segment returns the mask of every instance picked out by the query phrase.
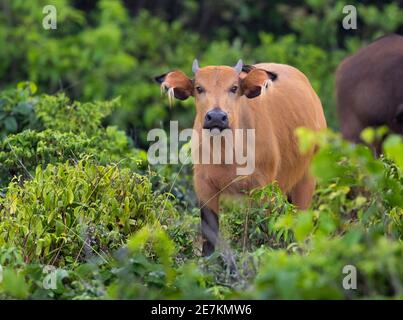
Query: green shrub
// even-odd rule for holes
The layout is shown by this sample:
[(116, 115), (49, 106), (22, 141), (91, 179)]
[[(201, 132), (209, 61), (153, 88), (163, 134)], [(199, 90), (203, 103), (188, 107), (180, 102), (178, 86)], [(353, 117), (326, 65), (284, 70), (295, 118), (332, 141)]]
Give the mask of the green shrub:
[(275, 182), (264, 188), (252, 190), (246, 200), (237, 202), (225, 200), (221, 215), (223, 223), (222, 228), (224, 234), (231, 242), (244, 251), (253, 251), (259, 248), (263, 245), (275, 248), (282, 248), (292, 244), (293, 239), (292, 235), (287, 228), (277, 228), (277, 222), (281, 217), (296, 213), (296, 208), (290, 204)]
[[(55, 163), (69, 161), (73, 163), (85, 158), (91, 157), (95, 161), (100, 164), (119, 163), (120, 166), (135, 169), (143, 168), (146, 163), (145, 152), (133, 148), (130, 140), (125, 133), (112, 126), (102, 128), (102, 120), (110, 114), (119, 104), (118, 99), (108, 102), (82, 103), (72, 102), (63, 93), (55, 96), (43, 95), (39, 97), (29, 95), (26, 88), (18, 88), (10, 92), (9, 95), (19, 97), (18, 104), (15, 100), (10, 100), (13, 105), (12, 111), (20, 105), (31, 105), (32, 112), (17, 119), (20, 127), (30, 119), (35, 119), (35, 125), (27, 125), (23, 131), (15, 134), (10, 134), (0, 141), (0, 185), (5, 186), (14, 176), (28, 179), (39, 164), (44, 168), (49, 163)], [(8, 93), (0, 96), (7, 97)]]
[(116, 108), (120, 106), (119, 98), (110, 101), (89, 103), (71, 102), (69, 98), (63, 93), (60, 93), (54, 96), (46, 95), (42, 95), (35, 108), (35, 114), (41, 121), (44, 128), (51, 129), (63, 132), (84, 133), (91, 135), (95, 133), (100, 129), (102, 120), (108, 116)]
[[(1, 201), (0, 226), (0, 246), (5, 247), (17, 247), (26, 262), (36, 261), (60, 265), (72, 264), (92, 256), (104, 256), (124, 244), (127, 237), (147, 223), (155, 221), (161, 204), (166, 202), (164, 197), (153, 192), (149, 180), (145, 177), (134, 173), (127, 169), (120, 169), (116, 166), (98, 166), (91, 163), (81, 161), (73, 166), (68, 164), (48, 165), (44, 171), (38, 166), (34, 177), (21, 185), (16, 182), (10, 183), (5, 196)], [(174, 212), (170, 203), (167, 202), (163, 214), (168, 216)]]
[(73, 163), (85, 158), (91, 158), (100, 164), (117, 163), (122, 166), (130, 167), (134, 169), (140, 167), (145, 159), (142, 153), (134, 149), (130, 148), (127, 138), (122, 132), (113, 127), (109, 127), (105, 130), (101, 130), (90, 136), (84, 133), (62, 132), (56, 131), (49, 129), (39, 132), (26, 130), (19, 134), (10, 136), (0, 143), (0, 161), (2, 165), (0, 169), (0, 176), (3, 184), (7, 182), (14, 176), (20, 176), (25, 179), (30, 177), (36, 166), (41, 165), (44, 167), (49, 163), (55, 163), (69, 161)]
[(129, 240), (126, 252), (116, 261), (118, 267), (117, 276), (108, 288), (107, 293), (109, 298), (132, 299), (178, 298), (185, 299), (210, 298), (214, 296), (206, 291), (206, 276), (202, 274), (194, 264), (182, 264), (177, 268), (174, 263), (174, 257), (175, 247), (173, 242), (167, 235), (165, 231), (158, 226), (147, 226), (138, 232)]
[[(131, 299), (180, 298), (327, 299), (386, 298), (402, 298), (403, 273), (400, 267), (403, 256), (402, 233), (402, 184), (401, 169), (388, 158), (374, 159), (368, 148), (343, 141), (339, 135), (330, 132), (318, 134), (305, 130), (298, 130), (302, 151), (314, 143), (321, 145), (312, 165), (312, 171), (319, 183), (311, 209), (301, 212), (288, 203), (275, 184), (253, 191), (244, 203), (232, 205), (228, 202), (223, 202), (225, 210), (220, 217), (223, 237), (219, 250), (208, 259), (199, 257), (198, 244), (198, 210), (184, 207), (170, 194), (153, 191), (153, 187), (172, 190), (171, 182), (153, 173), (146, 177), (115, 165), (98, 166), (87, 160), (72, 164), (48, 165), (45, 170), (38, 167), (33, 178), (22, 183), (12, 182), (0, 202), (0, 262), (6, 271), (7, 281), (0, 284), (0, 297), (75, 299), (115, 298)], [(357, 290), (343, 289), (343, 268), (347, 265), (356, 266), (358, 274)], [(46, 275), (43, 271), (44, 264), (55, 263), (57, 285), (56, 289), (44, 289), (42, 283)], [(392, 137), (388, 154), (398, 156), (401, 150), (394, 147), (399, 141)]]
[[(320, 182), (311, 210), (300, 212), (291, 211), (279, 217), (273, 227), (273, 231), (287, 229), (295, 236), (295, 244), (286, 249), (270, 250), (260, 256), (260, 266), (254, 284), (245, 296), (268, 299), (331, 299), (369, 297), (393, 297), (398, 298), (402, 296), (401, 286), (403, 281), (403, 275), (400, 265), (403, 260), (403, 246), (401, 241), (403, 232), (403, 182), (400, 169), (388, 159), (375, 159), (367, 146), (355, 145), (342, 140), (338, 134), (330, 133), (314, 134), (306, 130), (299, 129), (298, 134), (300, 139), (302, 150), (313, 144), (318, 144), (320, 148), (312, 163), (312, 172)], [(345, 265), (354, 265), (358, 271), (358, 281), (357, 290), (345, 290), (342, 285), (345, 275), (342, 271)], [(391, 148), (390, 153), (398, 150)]]
[(38, 98), (33, 96), (38, 88), (32, 83), (18, 83), (18, 90), (12, 89), (0, 92), (0, 141), (5, 138), (8, 134), (20, 132), (24, 130), (24, 129), (41, 127), (35, 113), (34, 109), (38, 101)]
[[(262, 263), (254, 284), (246, 296), (261, 299), (340, 299), (393, 297), (402, 298), (401, 286), (403, 275), (400, 265), (403, 258), (403, 246), (384, 237), (378, 239), (369, 244), (366, 240), (363, 230), (350, 230), (344, 237), (338, 237), (331, 239), (324, 237), (312, 240), (302, 253), (289, 253), (284, 250), (270, 251), (261, 257)], [(347, 265), (354, 265), (357, 269), (358, 277), (357, 290), (345, 290), (342, 285), (344, 276), (343, 269)]]

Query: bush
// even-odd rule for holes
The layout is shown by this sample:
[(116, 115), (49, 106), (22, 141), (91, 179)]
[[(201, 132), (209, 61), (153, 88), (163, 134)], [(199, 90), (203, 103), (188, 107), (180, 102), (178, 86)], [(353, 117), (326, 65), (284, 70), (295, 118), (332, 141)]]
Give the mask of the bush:
[[(305, 130), (298, 130), (302, 150), (314, 143), (322, 147), (313, 160), (312, 171), (320, 182), (311, 209), (300, 212), (288, 203), (275, 184), (253, 191), (245, 202), (230, 206), (228, 202), (224, 203), (225, 211), (221, 218), (223, 240), (220, 249), (208, 259), (198, 257), (197, 240), (199, 219), (195, 209), (183, 212), (183, 206), (170, 195), (153, 191), (151, 181), (155, 176), (146, 177), (112, 165), (103, 166), (95, 165), (90, 161), (79, 161), (76, 165), (68, 164), (48, 165), (45, 171), (38, 167), (35, 176), (21, 185), (12, 181), (1, 203), (0, 235), (2, 250), (2, 261), (8, 280), (0, 285), (0, 293), (5, 297), (30, 298), (157, 298), (203, 298), (310, 299), (401, 298), (401, 284), (403, 280), (400, 265), (403, 257), (402, 234), (402, 182), (401, 169), (388, 159), (374, 159), (368, 147), (347, 143), (331, 132), (318, 135)], [(344, 268), (347, 264), (357, 268), (358, 276), (357, 290), (346, 290), (343, 286)], [(44, 289), (42, 282), (46, 277), (43, 271), (44, 264), (52, 262), (59, 266), (54, 272), (57, 282), (56, 289)], [(393, 141), (385, 144), (397, 145), (393, 136)], [(262, 204), (262, 199), (270, 200)]]
[[(147, 178), (131, 172), (127, 169), (120, 169), (116, 166), (97, 166), (89, 162), (80, 161), (74, 167), (68, 164), (48, 165), (44, 171), (38, 166), (34, 178), (21, 185), (16, 182), (10, 183), (5, 197), (1, 200), (0, 239), (2, 247), (14, 247), (18, 249), (25, 262), (40, 262), (44, 264), (60, 265), (73, 264), (97, 255), (102, 257), (109, 254), (123, 244), (128, 236), (149, 222), (153, 222), (157, 217), (158, 208), (164, 203), (166, 198), (152, 191), (150, 182)], [(167, 202), (163, 214), (168, 215), (173, 213), (171, 204)]]
[[(403, 274), (399, 264), (403, 257), (403, 249), (401, 243), (394, 242), (384, 236), (368, 244), (364, 231), (359, 229), (353, 229), (342, 237), (330, 239), (324, 237), (312, 240), (302, 253), (289, 254), (284, 250), (269, 252), (262, 257), (262, 264), (253, 286), (249, 290), (248, 296), (260, 299), (334, 299), (379, 298), (394, 297), (398, 299), (403, 297), (400, 287)], [(343, 271), (345, 266), (353, 266), (357, 268), (358, 278), (357, 290), (345, 290), (342, 285), (343, 279), (346, 275)]]
[[(320, 148), (312, 164), (312, 172), (318, 179), (320, 184), (312, 210), (301, 212), (291, 211), (277, 218), (273, 227), (276, 231), (287, 229), (295, 236), (295, 244), (284, 249), (269, 251), (261, 256), (261, 267), (256, 277), (255, 284), (249, 289), (249, 296), (257, 298), (275, 299), (331, 299), (369, 297), (401, 297), (401, 285), (403, 274), (399, 265), (403, 257), (402, 235), (403, 201), (403, 182), (400, 169), (387, 159), (375, 160), (367, 146), (350, 144), (342, 140), (338, 135), (331, 133), (317, 135), (305, 130), (300, 129), (298, 133), (303, 150), (313, 144), (318, 144)], [(342, 271), (346, 265), (354, 265), (358, 271), (358, 290), (350, 291), (342, 287), (344, 275)]]
[(23, 131), (24, 129), (40, 127), (34, 109), (38, 101), (37, 97), (32, 96), (37, 90), (36, 86), (32, 83), (20, 83), (18, 86), (18, 90), (12, 89), (2, 92), (0, 96), (0, 139), (4, 139), (9, 134)]
[[(110, 102), (82, 103), (72, 102), (63, 94), (52, 96), (44, 95), (37, 97), (27, 94), (26, 89), (20, 88), (0, 97), (11, 95), (20, 97), (12, 109), (16, 109), (20, 105), (31, 105), (32, 112), (19, 117), (17, 123), (17, 127), (25, 127), (25, 130), (15, 134), (10, 134), (0, 142), (0, 185), (5, 186), (13, 176), (25, 178), (29, 177), (39, 164), (44, 168), (48, 163), (53, 163), (69, 161), (73, 164), (81, 159), (90, 157), (99, 164), (119, 163), (120, 166), (135, 169), (143, 168), (146, 163), (145, 152), (131, 148), (132, 144), (125, 133), (112, 126), (103, 128), (101, 122), (119, 103), (117, 99)], [(35, 125), (23, 126), (29, 119), (35, 119)]]

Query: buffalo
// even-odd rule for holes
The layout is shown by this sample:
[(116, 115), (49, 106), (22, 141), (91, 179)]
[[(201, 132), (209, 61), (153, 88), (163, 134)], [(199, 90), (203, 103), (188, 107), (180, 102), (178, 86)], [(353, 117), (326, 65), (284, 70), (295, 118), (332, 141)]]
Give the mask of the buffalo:
[(195, 97), (196, 113), (193, 129), (195, 133), (192, 139), (192, 152), (199, 154), (204, 152), (202, 140), (206, 135), (227, 134), (232, 135), (238, 130), (253, 130), (255, 139), (252, 143), (255, 147), (253, 156), (255, 165), (253, 172), (242, 175), (237, 174), (237, 164), (224, 161), (217, 163), (194, 162), (194, 186), (201, 208), (201, 219), (203, 243), (202, 253), (205, 257), (213, 252), (217, 243), (219, 226), (219, 196), (224, 193), (237, 195), (258, 187), (263, 187), (276, 181), (281, 189), (297, 207), (304, 209), (309, 206), (315, 187), (315, 180), (309, 173), (309, 165), (316, 148), (300, 154), (297, 138), (294, 133), (296, 128), (303, 127), (318, 131), (326, 128), (326, 122), (320, 100), (305, 75), (294, 67), (288, 65), (272, 63), (263, 63), (252, 65), (243, 65), (241, 59), (235, 67), (223, 66), (212, 66), (200, 67), (195, 59), (193, 66), (194, 79), (190, 78), (177, 69), (155, 78), (162, 88), (176, 98), (183, 100), (191, 96)]
[[(403, 36), (392, 34), (381, 38), (361, 49), (353, 55), (343, 60), (336, 72), (336, 87), (337, 109), (342, 134), (344, 138), (353, 142), (360, 142), (360, 132), (367, 127), (377, 127), (386, 125), (391, 132), (402, 134), (403, 130)], [(374, 147), (377, 154), (381, 153), (381, 143), (377, 142)]]

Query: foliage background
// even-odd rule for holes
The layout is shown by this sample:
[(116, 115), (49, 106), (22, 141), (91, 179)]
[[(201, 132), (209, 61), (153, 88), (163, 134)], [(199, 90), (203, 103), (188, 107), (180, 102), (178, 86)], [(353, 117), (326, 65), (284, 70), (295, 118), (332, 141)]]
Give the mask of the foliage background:
[[(219, 1), (203, 0), (166, 1), (74, 0), (43, 1), (2, 0), (0, 18), (0, 88), (7, 88), (21, 81), (30, 80), (37, 84), (39, 92), (54, 93), (62, 90), (72, 98), (84, 101), (109, 99), (121, 96), (122, 106), (113, 113), (107, 122), (117, 125), (128, 133), (137, 146), (145, 147), (147, 129), (165, 125), (169, 119), (178, 119), (184, 127), (191, 127), (193, 117), (193, 102), (189, 101), (169, 109), (166, 100), (160, 98), (158, 86), (152, 85), (152, 77), (178, 67), (189, 74), (192, 61), (196, 56), (202, 65), (219, 64), (233, 65), (240, 58), (249, 63), (272, 61), (291, 64), (306, 73), (322, 100), (329, 125), (337, 129), (333, 91), (334, 71), (341, 59), (378, 37), (391, 32), (402, 32), (402, 10), (396, 1), (349, 1), (348, 4), (356, 5), (359, 19), (357, 30), (343, 30), (341, 22), (343, 17), (342, 8), (348, 2), (337, 0), (249, 1)], [(58, 11), (58, 29), (46, 31), (42, 26), (42, 8), (47, 4), (54, 4)], [(9, 123), (8, 127), (14, 130), (14, 125)]]
[[(331, 131), (320, 137), (301, 131), (301, 148), (318, 142), (322, 147), (311, 168), (320, 183), (311, 209), (300, 213), (286, 201), (275, 185), (253, 192), (245, 202), (224, 201), (221, 218), (223, 239), (221, 251), (209, 259), (199, 258), (198, 213), (192, 188), (190, 166), (149, 167), (146, 161), (146, 134), (150, 128), (168, 128), (168, 120), (178, 120), (183, 129), (191, 126), (194, 114), (193, 100), (189, 99), (170, 108), (152, 79), (156, 75), (178, 67), (189, 74), (192, 61), (196, 56), (202, 65), (234, 64), (240, 57), (248, 64), (265, 61), (291, 64), (304, 72), (321, 98), (329, 126), (337, 132), (334, 93), (334, 71), (343, 58), (383, 34), (403, 32), (403, 10), (398, 1), (293, 0), (289, 1), (245, 0), (241, 1), (183, 0), (126, 1), (114, 0), (56, 0), (48, 1), (0, 0), (0, 264), (3, 269), (3, 280), (0, 284), (1, 298), (304, 298), (403, 298), (402, 198), (402, 139), (393, 135), (385, 144), (386, 157), (376, 160), (366, 147), (350, 145)], [(359, 270), (358, 291), (342, 289), (342, 266), (354, 264)], [(356, 5), (358, 13), (358, 30), (342, 29), (342, 7), (347, 4)], [(58, 10), (58, 30), (44, 30), (42, 8), (53, 3)], [(57, 269), (57, 289), (43, 289), (43, 266), (51, 264)], [(365, 136), (370, 143), (378, 132), (367, 130)], [(267, 196), (274, 200), (262, 205), (258, 200)]]

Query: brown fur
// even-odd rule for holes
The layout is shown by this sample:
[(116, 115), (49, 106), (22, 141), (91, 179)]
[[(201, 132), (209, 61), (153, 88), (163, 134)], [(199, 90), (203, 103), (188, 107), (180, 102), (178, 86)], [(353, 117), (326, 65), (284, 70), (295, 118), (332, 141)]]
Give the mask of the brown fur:
[[(271, 63), (256, 64), (249, 73), (242, 72), (239, 76), (233, 68), (225, 66), (211, 66), (202, 68), (197, 71), (194, 81), (194, 87), (202, 87), (206, 91), (200, 94), (193, 90), (196, 101), (196, 117), (194, 123), (194, 128), (201, 138), (204, 117), (207, 112), (217, 106), (228, 114), (230, 128), (255, 129), (256, 139), (255, 172), (248, 176), (236, 176), (236, 164), (194, 164), (194, 182), (196, 193), (200, 201), (202, 208), (206, 208), (216, 214), (219, 212), (219, 197), (222, 193), (239, 194), (257, 187), (263, 187), (277, 180), (283, 192), (289, 195), (292, 202), (303, 210), (309, 206), (315, 186), (314, 179), (308, 174), (309, 164), (313, 154), (313, 149), (304, 155), (300, 154), (294, 130), (299, 127), (305, 127), (315, 130), (320, 130), (326, 128), (326, 124), (321, 103), (305, 75), (291, 66)], [(169, 87), (174, 87), (179, 83), (184, 83), (183, 74), (175, 74), (178, 78), (176, 83), (174, 76), (165, 78), (161, 83)], [(262, 89), (263, 84), (274, 78), (266, 90)], [(233, 94), (229, 90), (234, 86), (239, 86), (237, 93)], [(192, 140), (196, 148), (201, 142)]]
[[(402, 85), (403, 73), (403, 37), (398, 35), (390, 35), (381, 38), (341, 62), (336, 73), (336, 85), (337, 109), (343, 136), (354, 142), (360, 142), (360, 134), (363, 129), (370, 126), (374, 127), (386, 124), (394, 132), (403, 134), (403, 89)], [(378, 153), (381, 149), (377, 145)]]

